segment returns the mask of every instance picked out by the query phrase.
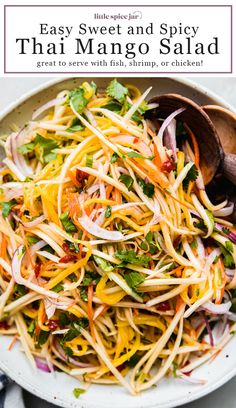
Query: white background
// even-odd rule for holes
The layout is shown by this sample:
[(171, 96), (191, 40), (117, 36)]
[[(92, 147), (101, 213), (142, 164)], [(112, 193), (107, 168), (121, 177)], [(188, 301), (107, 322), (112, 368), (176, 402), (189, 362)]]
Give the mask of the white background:
[[(77, 73), (101, 72), (126, 73), (138, 72), (142, 74), (153, 73), (192, 73), (220, 72), (225, 73), (230, 72), (230, 7), (207, 7), (179, 7), (175, 6), (169, 7), (162, 6), (156, 7), (128, 6), (124, 7), (118, 7), (101, 6), (87, 7), (7, 7), (6, 12), (6, 72), (11, 73)], [(105, 34), (91, 34), (79, 35), (79, 23), (85, 23), (89, 26), (121, 26), (121, 35)], [(48, 27), (73, 26), (71, 34), (68, 38), (58, 33), (46, 35), (40, 34), (40, 24), (48, 24)], [(81, 39), (85, 47), (89, 38), (93, 39), (93, 55), (76, 55), (76, 38)], [(166, 55), (160, 54), (160, 39), (170, 37), (169, 29), (176, 27), (178, 31), (170, 40), (171, 52)], [(153, 23), (153, 35), (128, 35), (127, 30), (129, 26), (135, 27), (140, 26), (146, 27)], [(59, 54), (59, 42), (65, 43), (65, 55), (48, 55), (46, 51), (48, 43), (57, 43), (56, 50)], [(218, 37), (219, 45), (219, 54), (213, 55), (207, 52), (207, 46), (212, 42), (214, 37)], [(39, 42), (43, 44), (43, 55), (33, 55), (32, 36)], [(30, 38), (30, 44), (25, 45), (26, 55), (20, 55), (20, 44), (15, 42), (17, 38)], [(126, 58), (126, 43), (136, 43), (134, 50), (137, 56), (133, 59)], [(110, 43), (121, 43), (122, 55), (111, 55), (111, 48)], [(129, 21), (116, 16), (120, 15), (126, 16), (135, 12), (142, 13), (141, 19)], [(141, 55), (136, 48), (142, 43), (149, 43), (150, 51), (145, 55)], [(107, 43), (107, 55), (98, 55), (97, 48), (99, 43)], [(184, 55), (177, 55), (173, 52), (175, 43), (182, 43)], [(196, 55), (194, 51), (197, 43), (204, 43), (204, 55)], [(184, 27), (199, 27), (196, 36), (188, 29), (188, 33), (180, 32), (180, 25), (182, 31)], [(157, 64), (151, 67), (129, 65), (134, 61), (138, 63), (147, 62)], [(189, 61), (200, 62), (202, 66), (182, 66), (178, 64)], [(160, 26), (163, 22), (168, 24), (168, 34), (160, 34)], [(187, 37), (191, 37), (191, 54), (187, 54)], [(94, 19), (95, 14), (103, 15), (105, 13), (110, 19)], [(92, 66), (96, 60), (100, 63), (105, 60), (105, 66)], [(70, 66), (70, 63), (84, 64), (87, 60), (88, 66)], [(111, 67), (111, 60), (121, 65)], [(59, 66), (60, 61), (67, 65)], [(119, 18), (115, 22), (112, 16)], [(166, 48), (161, 49), (166, 53)]]

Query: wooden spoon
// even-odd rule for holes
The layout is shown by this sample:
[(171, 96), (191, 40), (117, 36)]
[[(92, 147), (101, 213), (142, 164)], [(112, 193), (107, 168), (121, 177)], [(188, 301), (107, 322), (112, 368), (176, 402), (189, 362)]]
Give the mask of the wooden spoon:
[(179, 108), (185, 108), (185, 110), (176, 117), (176, 119), (186, 123), (193, 132), (197, 139), (200, 152), (200, 166), (205, 185), (207, 185), (214, 177), (219, 168), (220, 164), (223, 162), (224, 154), (222, 146), (219, 137), (213, 124), (206, 112), (196, 103), (189, 99), (178, 94), (162, 94), (164, 95), (157, 96), (151, 99), (150, 103), (159, 103), (158, 112), (159, 117), (164, 119)]
[(223, 172), (226, 178), (228, 178), (232, 183), (236, 184), (236, 114), (220, 106), (216, 105), (207, 105), (202, 107), (209, 117), (213, 123), (215, 127), (221, 142), (223, 149), (225, 153), (223, 165)]

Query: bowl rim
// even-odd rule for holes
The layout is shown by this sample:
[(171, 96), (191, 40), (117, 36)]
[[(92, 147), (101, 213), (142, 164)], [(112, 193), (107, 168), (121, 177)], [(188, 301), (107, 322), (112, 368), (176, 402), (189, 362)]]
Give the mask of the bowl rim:
[[(11, 103), (0, 112), (0, 122), (3, 121), (6, 116), (12, 112), (23, 103), (32, 97), (45, 90), (51, 87), (67, 80), (89, 78), (82, 76), (74, 76), (70, 77), (59, 77), (51, 79), (33, 87), (32, 89), (26, 92), (15, 101)], [(222, 386), (236, 375), (236, 367), (235, 367), (229, 371), (222, 377), (207, 387), (198, 390), (190, 395), (183, 396), (172, 402), (161, 403), (161, 408), (173, 408), (199, 399), (211, 393)], [(34, 385), (24, 380), (24, 376), (18, 377), (17, 373), (16, 373), (5, 365), (1, 360), (0, 363), (0, 369), (2, 370), (12, 379), (24, 389), (44, 400), (51, 403), (65, 408), (69, 407), (67, 400), (57, 399), (55, 400), (51, 394), (45, 395), (45, 391), (35, 387)], [(193, 90), (196, 90), (204, 94), (214, 100), (214, 102), (236, 113), (236, 108), (235, 108), (221, 97), (206, 87), (195, 82), (191, 79), (187, 79), (178, 77), (165, 77), (184, 85)], [(76, 401), (75, 404), (70, 404), (70, 408), (75, 406), (80, 407), (93, 408), (97, 408), (96, 404), (88, 404), (85, 402)], [(144, 408), (156, 408), (157, 406), (147, 404)], [(147, 76), (132, 76), (132, 78), (147, 78)], [(102, 76), (102, 78), (112, 78), (109, 76)], [(163, 77), (158, 77), (154, 79), (162, 79)], [(137, 405), (137, 408), (141, 408), (141, 406)], [(121, 79), (127, 77), (119, 77)]]

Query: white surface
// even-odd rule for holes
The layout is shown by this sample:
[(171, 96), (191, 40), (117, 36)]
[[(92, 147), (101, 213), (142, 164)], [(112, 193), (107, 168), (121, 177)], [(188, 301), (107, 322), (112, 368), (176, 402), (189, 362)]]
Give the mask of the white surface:
[[(0, 78), (0, 88), (1, 92), (0, 103), (0, 110), (5, 107), (8, 103), (12, 102), (20, 96), (26, 91), (49, 79), (47, 78), (8, 78), (6, 79)], [(201, 408), (220, 408), (224, 406), (227, 408), (235, 408), (236, 405), (235, 400), (235, 394), (236, 378), (212, 394), (199, 400), (185, 406), (185, 408), (196, 408), (201, 406)], [(236, 78), (199, 78), (194, 80), (206, 86), (207, 86), (222, 97), (228, 102), (235, 106), (236, 106)], [(37, 408), (48, 408), (53, 406), (32, 396), (25, 392), (26, 408), (32, 407)], [(218, 365), (215, 369), (218, 373), (221, 371), (221, 366)], [(225, 360), (222, 360), (222, 376), (224, 369), (223, 364)]]

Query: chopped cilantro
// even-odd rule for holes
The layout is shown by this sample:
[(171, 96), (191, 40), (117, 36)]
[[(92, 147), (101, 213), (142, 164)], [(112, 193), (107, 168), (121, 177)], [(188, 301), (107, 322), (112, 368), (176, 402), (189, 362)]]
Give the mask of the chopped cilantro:
[(124, 103), (128, 94), (128, 89), (120, 83), (115, 79), (111, 81), (106, 90), (107, 94), (122, 104)]
[(57, 293), (62, 292), (60, 291), (64, 290), (64, 288), (62, 284), (59, 283), (51, 289), (53, 291)]
[(148, 182), (146, 183), (144, 180), (140, 179), (139, 178), (138, 182), (141, 187), (142, 187), (143, 191), (144, 194), (150, 198), (152, 198), (154, 194), (154, 185)]
[(38, 242), (39, 242), (40, 239), (38, 237), (29, 235), (25, 238), (27, 238), (27, 241), (30, 246), (36, 244)]
[(136, 365), (139, 361), (141, 357), (141, 355), (140, 357), (137, 353), (135, 354), (128, 359), (126, 363), (127, 363), (128, 366), (132, 368), (136, 366)]
[(29, 326), (27, 332), (30, 334), (31, 338), (34, 334), (35, 329), (36, 325), (35, 320), (32, 320)]
[(46, 342), (48, 339), (50, 332), (51, 331), (45, 331), (41, 330), (38, 338), (38, 344), (41, 346), (46, 343)]
[(33, 142), (23, 145), (18, 148), (18, 151), (23, 154), (26, 154), (30, 152), (35, 151), (35, 153), (40, 162), (45, 163), (43, 164), (48, 163), (56, 158), (56, 154), (53, 150), (59, 147), (55, 140), (51, 138), (45, 138), (39, 134), (37, 134)]
[(144, 278), (140, 273), (136, 272), (131, 272), (125, 275), (125, 280), (129, 287), (130, 287), (135, 290), (140, 284), (144, 282), (145, 279)]
[(139, 265), (148, 266), (148, 262), (152, 259), (149, 256), (137, 254), (132, 250), (121, 250), (116, 252), (115, 252), (114, 256), (119, 259), (123, 262), (132, 264)]
[(83, 301), (87, 302), (88, 300), (88, 292), (86, 288), (85, 287), (81, 287), (80, 290), (80, 297)]
[(26, 293), (27, 295), (28, 290), (24, 285), (16, 284), (14, 286), (14, 293), (17, 297), (21, 297), (25, 295)]
[(132, 177), (128, 175), (124, 174), (123, 174), (119, 177), (119, 181), (121, 181), (127, 188), (129, 192), (132, 188), (134, 181)]
[(78, 118), (75, 118), (72, 122), (71, 126), (65, 130), (68, 132), (73, 133), (79, 131), (81, 131), (85, 129), (85, 127)]
[(193, 165), (188, 172), (184, 180), (183, 181), (183, 187), (185, 191), (187, 190), (188, 186), (191, 181), (196, 181), (196, 180), (198, 176), (198, 170), (195, 164), (193, 164)]
[(145, 159), (145, 157), (141, 154), (135, 151), (131, 151), (127, 153), (127, 156), (131, 158), (138, 158)]
[(111, 157), (110, 162), (111, 164), (115, 163), (118, 159), (119, 157), (117, 153), (113, 153)]
[(70, 321), (69, 316), (65, 313), (63, 312), (59, 314), (59, 321), (60, 327), (64, 327), (68, 325), (69, 325)]
[(8, 202), (3, 202), (1, 203), (2, 209), (2, 216), (5, 218), (7, 218), (10, 213), (12, 208), (16, 203), (16, 202), (14, 199)]
[(118, 112), (116, 113), (120, 112), (120, 111), (122, 107), (120, 103), (114, 100), (112, 100), (110, 101), (106, 104), (100, 107), (106, 109), (107, 109), (111, 111)]

